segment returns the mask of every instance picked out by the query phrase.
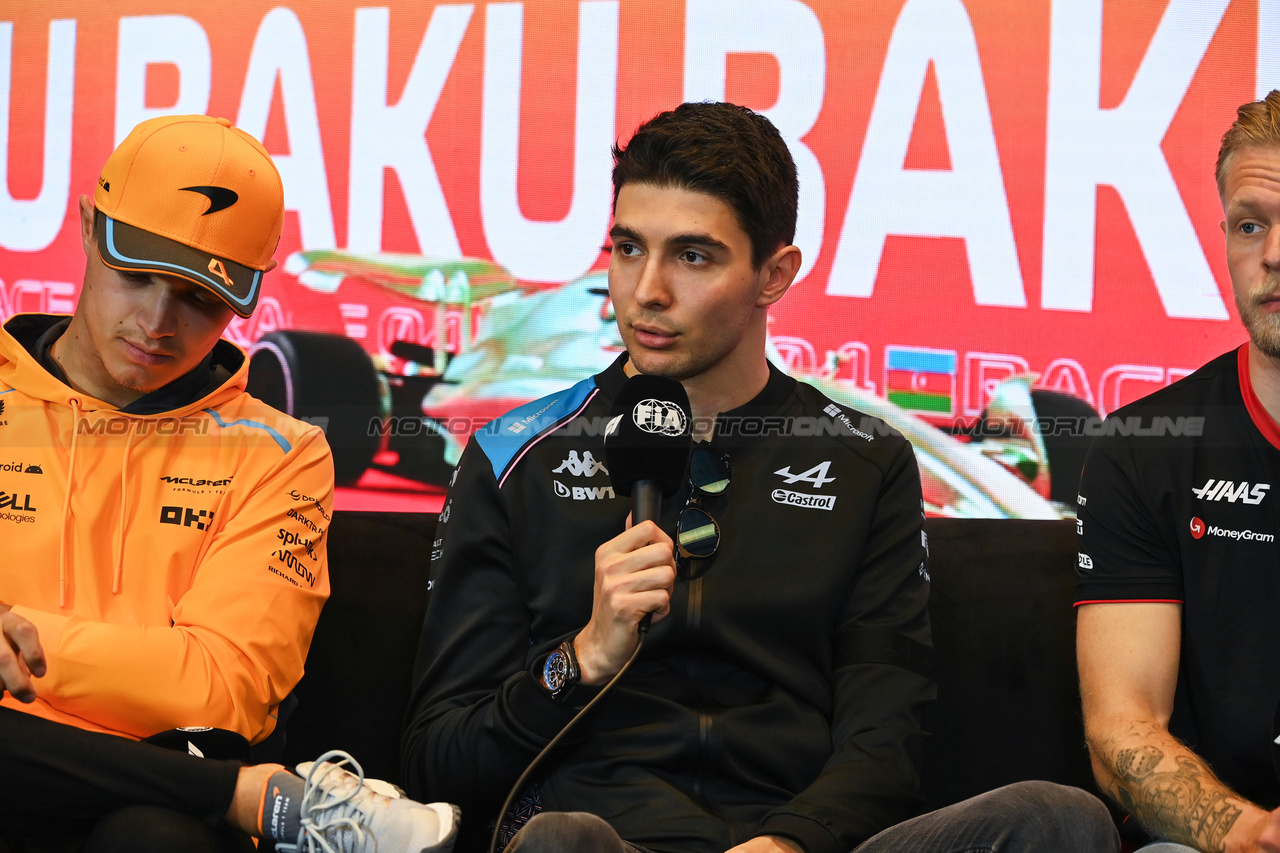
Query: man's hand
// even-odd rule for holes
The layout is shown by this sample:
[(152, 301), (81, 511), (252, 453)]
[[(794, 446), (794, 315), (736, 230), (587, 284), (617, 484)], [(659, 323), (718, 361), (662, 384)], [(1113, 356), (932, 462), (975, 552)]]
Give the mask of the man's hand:
[(790, 841), (770, 836), (761, 836), (752, 839), (729, 850), (725, 853), (803, 853), (802, 849)]
[(583, 683), (589, 685), (603, 685), (618, 672), (633, 652), (638, 641), (638, 624), (646, 613), (653, 613), (653, 622), (659, 622), (669, 611), (671, 593), (676, 575), (673, 542), (653, 521), (646, 521), (628, 529), (596, 550), (594, 596), (591, 619), (574, 641)]
[(12, 612), (12, 605), (0, 604), (0, 637), (4, 638), (0, 645), (0, 697), (7, 690), (22, 702), (29, 703), (35, 700), (37, 693), (31, 678), (44, 676), (47, 666), (43, 649), (39, 641), (37, 629), (27, 620)]
[(1224, 840), (1223, 850), (1227, 853), (1280, 853), (1280, 809), (1269, 812), (1248, 804)]

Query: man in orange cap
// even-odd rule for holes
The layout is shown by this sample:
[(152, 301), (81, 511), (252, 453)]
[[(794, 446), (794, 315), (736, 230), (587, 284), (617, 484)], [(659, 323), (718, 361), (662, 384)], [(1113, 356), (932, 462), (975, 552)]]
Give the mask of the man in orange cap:
[(242, 849), (246, 831), (296, 845), (309, 835), (350, 851), (378, 838), (379, 849), (431, 849), (452, 843), (455, 809), (383, 796), (338, 767), (345, 754), (299, 768), (306, 781), (278, 766), (247, 763), (272, 745), (279, 709), (298, 682), (328, 585), (324, 538), (333, 506), (333, 463), (322, 430), (276, 412), (247, 394), (247, 354), (220, 336), (234, 315), (250, 316), (281, 233), (284, 206), (281, 179), (263, 145), (222, 118), (176, 115), (142, 122), (114, 151), (101, 172), (94, 198), (79, 198), (79, 222), (87, 267), (74, 316), (16, 315), (0, 328), (0, 531), (5, 547), (0, 573), (0, 833), (29, 848), (88, 838), (87, 849)]

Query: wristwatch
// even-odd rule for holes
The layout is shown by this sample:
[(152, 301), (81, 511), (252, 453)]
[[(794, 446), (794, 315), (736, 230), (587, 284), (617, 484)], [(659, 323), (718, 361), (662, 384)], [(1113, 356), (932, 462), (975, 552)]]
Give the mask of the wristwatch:
[(581, 674), (571, 638), (563, 642), (547, 656), (543, 669), (542, 683), (553, 699), (559, 699), (576, 684), (579, 682)]

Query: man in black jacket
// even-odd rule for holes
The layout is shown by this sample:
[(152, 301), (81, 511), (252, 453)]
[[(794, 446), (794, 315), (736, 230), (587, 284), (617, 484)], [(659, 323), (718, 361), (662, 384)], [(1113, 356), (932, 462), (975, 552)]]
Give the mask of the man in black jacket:
[[(675, 853), (844, 853), (911, 815), (920, 805), (921, 712), (933, 696), (920, 478), (910, 444), (883, 422), (844, 408), (772, 367), (765, 357), (767, 308), (784, 295), (801, 266), (794, 235), (798, 191), (794, 164), (775, 128), (762, 116), (730, 104), (687, 104), (649, 120), (616, 155), (609, 290), (626, 353), (601, 374), (498, 418), (475, 435), (459, 464), (443, 513), (432, 563), (433, 591), (419, 654), (403, 758), (411, 794), (459, 802), (473, 843), (485, 832), (524, 767), (624, 666), (638, 646), (638, 623), (651, 612), (653, 628), (633, 667), (548, 758), (504, 819), (508, 837), (537, 812), (511, 845), (523, 851), (639, 849)], [(1032, 783), (918, 819), (871, 840), (866, 850), (1115, 849), (1115, 834), (1102, 804), (1083, 792)], [(629, 502), (613, 494), (604, 465), (602, 429), (626, 380), (637, 373), (677, 379), (689, 393), (696, 444), (688, 481), (655, 522), (629, 523)], [(698, 545), (673, 543), (672, 531), (704, 533)]]

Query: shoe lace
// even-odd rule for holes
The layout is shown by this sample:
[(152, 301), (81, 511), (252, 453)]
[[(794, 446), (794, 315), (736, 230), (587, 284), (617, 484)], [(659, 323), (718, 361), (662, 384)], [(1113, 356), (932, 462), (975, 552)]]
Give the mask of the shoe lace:
[[(342, 750), (332, 750), (317, 758), (305, 779), (300, 811), (300, 829), (296, 843), (281, 842), (276, 845), (277, 853), (314, 853), (317, 849), (327, 853), (358, 850), (365, 844), (367, 832), (363, 825), (364, 801), (378, 796), (365, 786), (363, 769), (352, 756)], [(341, 780), (328, 788), (322, 784), (326, 777), (344, 766), (355, 776), (356, 784), (348, 786)], [(330, 837), (338, 835), (344, 829), (354, 834), (354, 844), (335, 845)]]

